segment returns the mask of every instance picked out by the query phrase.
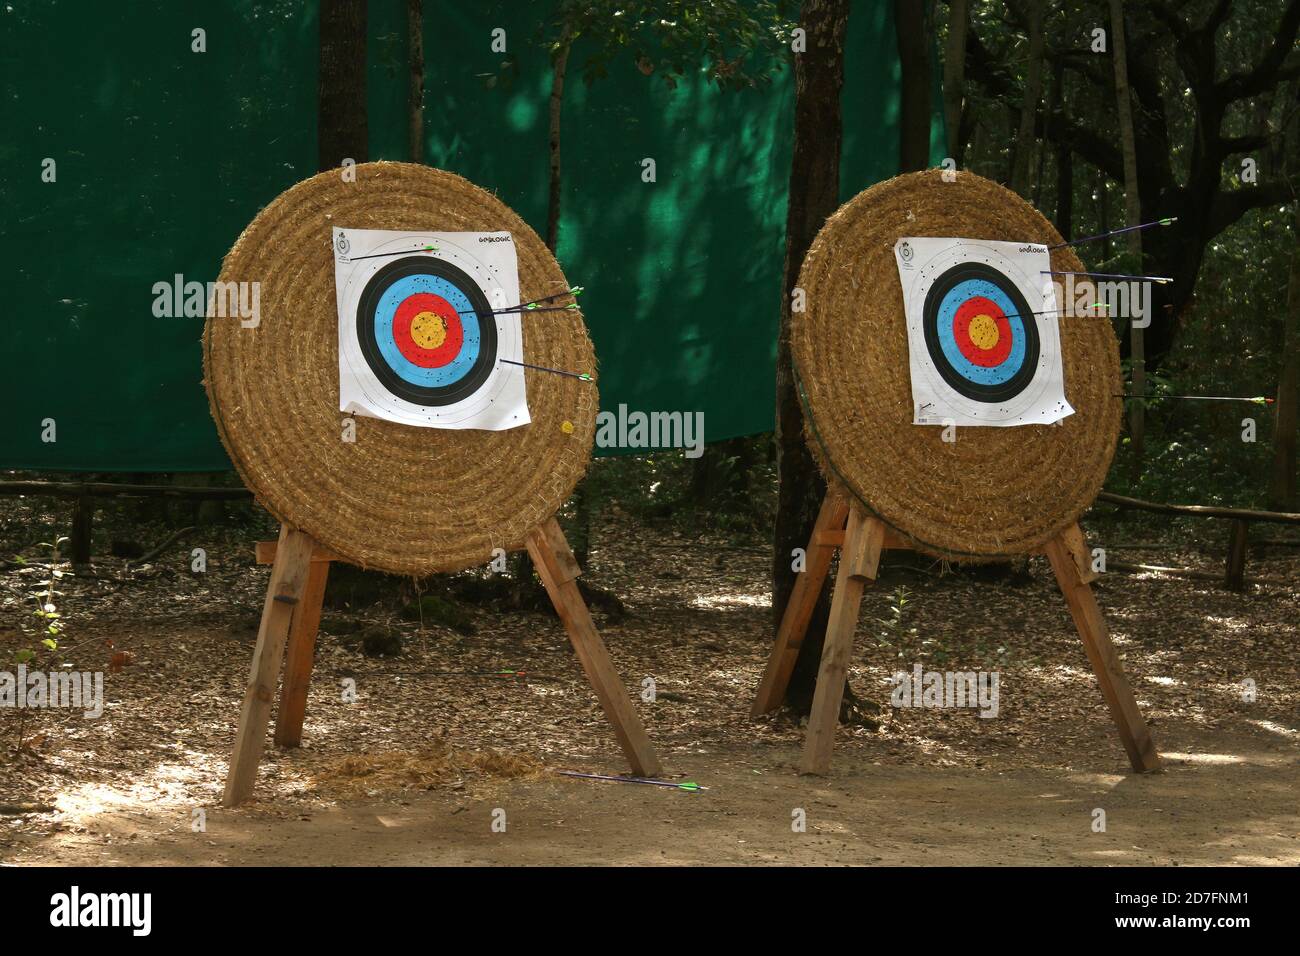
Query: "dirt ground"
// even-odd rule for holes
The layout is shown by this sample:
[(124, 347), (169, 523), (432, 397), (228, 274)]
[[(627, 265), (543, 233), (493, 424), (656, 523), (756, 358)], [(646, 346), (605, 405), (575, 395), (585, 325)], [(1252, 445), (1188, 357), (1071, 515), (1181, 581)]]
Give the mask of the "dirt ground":
[[(1252, 555), (1251, 571), (1271, 581), (1235, 595), (1208, 581), (1113, 573), (1104, 576), (1099, 598), (1166, 766), (1160, 774), (1133, 776), (1046, 563), (1035, 559), (1027, 576), (992, 580), (889, 560), (865, 602), (849, 680), (863, 700), (882, 706), (880, 728), (841, 727), (831, 776), (813, 779), (795, 773), (803, 729), (785, 713), (754, 721), (747, 714), (771, 637), (766, 553), (761, 541), (709, 539), (636, 526), (616, 515), (597, 534), (589, 580), (622, 596), (627, 617), (596, 616), (618, 668), (637, 697), (647, 676), (655, 681), (656, 700), (636, 702), (671, 779), (696, 781), (702, 792), (562, 777), (556, 769), (618, 774), (627, 769), (555, 617), (468, 605), (475, 633), (400, 621), (386, 604), (343, 615), (388, 625), (405, 637), (401, 655), (375, 659), (323, 626), (302, 749), (266, 753), (254, 803), (233, 811), (218, 806), (268, 571), (252, 566), (246, 537), (211, 542), (208, 574), (189, 574), (190, 540), (151, 563), (129, 569), (116, 558), (97, 562), (97, 577), (67, 575), (59, 584), (67, 629), (60, 654), (76, 669), (103, 669), (114, 654), (131, 656), (105, 679), (106, 711), (97, 721), (65, 712), (0, 713), (0, 862), (22, 865), (427, 864), (1300, 864), (1299, 563), (1296, 548), (1265, 548)], [(996, 670), (1000, 676), (1000, 712), (888, 708), (890, 674), (918, 663), (936, 670)], [(0, 571), (0, 654), (25, 642), (31, 594), (48, 568), (13, 562)], [(1217, 568), (1216, 547), (1178, 530), (1181, 552), (1124, 551), (1123, 559)], [(1096, 520), (1091, 543), (1146, 544), (1159, 530)], [(357, 699), (345, 702), (340, 687), (354, 679)], [(503, 669), (525, 671), (522, 677), (475, 676)]]
[[(284, 812), (264, 803), (253, 810), (209, 810), (206, 833), (192, 833), (189, 803), (164, 802), (131, 786), (85, 787), (58, 801), (60, 821), (46, 833), (20, 833), (6, 850), (5, 862), (41, 865), (609, 865), (877, 864), (886, 865), (1180, 865), (1300, 863), (1294, 752), (1248, 734), (1218, 734), (1196, 753), (1171, 755), (1166, 773), (1138, 778), (1113, 765), (1106, 771), (1031, 768), (1003, 770), (885, 764), (846, 741), (829, 779), (796, 776), (797, 747), (787, 743), (701, 753), (668, 752), (672, 770), (705, 782), (710, 791), (694, 793), (562, 779), (513, 782), (485, 795), (435, 791), (341, 801), (316, 800)], [(1091, 832), (1094, 808), (1106, 810), (1107, 832)], [(806, 811), (806, 833), (792, 832), (792, 813)], [(505, 810), (506, 832), (493, 832), (494, 811)]]

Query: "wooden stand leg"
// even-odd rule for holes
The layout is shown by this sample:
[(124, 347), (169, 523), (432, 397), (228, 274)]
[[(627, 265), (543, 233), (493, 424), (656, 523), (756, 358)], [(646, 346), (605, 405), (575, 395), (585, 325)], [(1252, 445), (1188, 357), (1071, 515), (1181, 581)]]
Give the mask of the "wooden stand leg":
[(635, 774), (642, 776), (657, 776), (661, 771), (659, 761), (636, 713), (631, 700), (616, 671), (576, 584), (576, 579), (581, 572), (556, 519), (552, 517), (528, 536), (526, 546), (539, 575), (566, 629), (577, 656)]
[(825, 774), (829, 768), (863, 591), (867, 583), (875, 579), (885, 536), (885, 526), (877, 519), (866, 515), (856, 507), (852, 507), (849, 514), (819, 671), (800, 770), (803, 774)]
[(308, 535), (282, 524), (262, 617), (223, 799), (223, 805), (229, 807), (240, 803), (252, 793), (263, 749), (270, 711), (286, 643), (297, 608), (303, 598), (309, 577), (314, 540)]
[(282, 747), (296, 747), (300, 745), (314, 657), (314, 650), (318, 633), (329, 569), (329, 561), (312, 561), (307, 584), (302, 599), (294, 616), (285, 659), (284, 672), (274, 738), (276, 745)]
[(1106, 625), (1091, 588), (1085, 579), (1070, 547), (1071, 537), (1077, 535), (1081, 541), (1081, 532), (1075, 527), (1047, 543), (1046, 552), (1100, 685), (1107, 704), (1133, 768), (1137, 773), (1160, 769), (1160, 760), (1145, 721), (1141, 714), (1110, 639)]
[(807, 548), (805, 569), (797, 578), (778, 629), (775, 642), (751, 709), (751, 716), (757, 717), (776, 709), (783, 700), (810, 621), (818, 600), (837, 545), (826, 540), (825, 532), (843, 530), (850, 507), (843, 497), (828, 492), (824, 499)]

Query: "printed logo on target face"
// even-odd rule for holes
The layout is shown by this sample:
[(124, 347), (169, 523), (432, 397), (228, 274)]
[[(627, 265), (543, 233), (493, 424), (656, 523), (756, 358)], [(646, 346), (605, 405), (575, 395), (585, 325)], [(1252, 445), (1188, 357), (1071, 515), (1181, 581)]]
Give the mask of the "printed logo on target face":
[(73, 885), (68, 893), (56, 893), (51, 898), (50, 925), (59, 928), (97, 927), (130, 927), (134, 936), (141, 937), (151, 935), (152, 893), (82, 893), (77, 885)]

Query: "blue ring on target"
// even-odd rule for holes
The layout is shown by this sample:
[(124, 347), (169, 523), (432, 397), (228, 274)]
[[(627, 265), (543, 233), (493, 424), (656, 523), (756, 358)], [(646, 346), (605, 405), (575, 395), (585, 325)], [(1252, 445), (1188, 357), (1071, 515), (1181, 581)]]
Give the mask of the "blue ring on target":
[[(468, 297), (456, 286), (441, 276), (418, 274), (403, 277), (389, 285), (380, 298), (375, 310), (375, 337), (380, 353), (388, 364), (402, 379), (415, 386), (429, 388), (451, 386), (470, 371), (480, 352), (480, 328), (479, 317)], [(418, 293), (430, 293), (445, 299), (459, 314), (463, 331), (463, 344), (452, 362), (440, 367), (422, 367), (412, 362), (401, 353), (393, 333), (393, 322), (398, 307), (407, 297)]]
[[(939, 274), (927, 292), (922, 313), (922, 329), (928, 353), (935, 368), (945, 383), (961, 396), (984, 403), (1003, 403), (1021, 393), (1032, 381), (1039, 361), (1040, 341), (1037, 325), (1030, 319), (1032, 311), (1019, 288), (1010, 277), (984, 263), (963, 262)], [(996, 366), (980, 367), (967, 360), (958, 350), (954, 332), (955, 315), (962, 304), (979, 295), (999, 305), (1012, 328), (1013, 344), (1007, 358)]]
[[(937, 332), (944, 355), (957, 373), (976, 384), (991, 386), (1001, 385), (1010, 380), (1022, 367), (1026, 352), (1026, 338), (1024, 324), (1013, 301), (997, 286), (985, 279), (965, 279), (954, 285), (940, 301), (937, 325)], [(1007, 359), (995, 366), (983, 367), (970, 362), (960, 351), (954, 333), (954, 324), (957, 311), (963, 303), (974, 297), (987, 298), (998, 306), (1006, 317), (1012, 333), (1012, 347)]]

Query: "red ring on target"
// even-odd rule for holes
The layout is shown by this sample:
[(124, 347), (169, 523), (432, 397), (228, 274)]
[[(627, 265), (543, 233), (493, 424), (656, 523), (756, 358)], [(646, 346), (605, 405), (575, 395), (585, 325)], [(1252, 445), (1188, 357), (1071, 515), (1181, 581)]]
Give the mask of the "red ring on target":
[[(995, 367), (1006, 361), (1010, 354), (1013, 342), (1010, 324), (1002, 309), (994, 302), (982, 296), (973, 296), (958, 307), (953, 319), (953, 334), (955, 343), (963, 356), (974, 365), (985, 367)], [(997, 338), (989, 347), (979, 342), (972, 336), (972, 324), (981, 314), (993, 320)]]
[[(454, 307), (440, 296), (430, 293), (417, 293), (407, 297), (395, 309), (393, 321), (393, 338), (398, 349), (405, 358), (414, 364), (426, 368), (442, 367), (450, 363), (460, 352), (463, 342), (463, 327), (459, 316)], [(445, 328), (445, 335), (441, 344), (435, 348), (426, 348), (416, 342), (412, 330), (415, 319), (423, 313), (431, 313), (441, 318)]]

